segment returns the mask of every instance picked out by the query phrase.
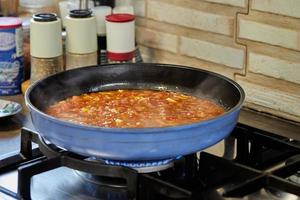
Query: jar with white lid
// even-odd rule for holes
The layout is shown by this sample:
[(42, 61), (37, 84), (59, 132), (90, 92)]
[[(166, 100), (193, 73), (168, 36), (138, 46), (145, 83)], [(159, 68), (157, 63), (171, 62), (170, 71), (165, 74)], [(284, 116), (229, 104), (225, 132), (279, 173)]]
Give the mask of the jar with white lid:
[(63, 54), (62, 45), (61, 24), (61, 20), (53, 13), (39, 13), (34, 15), (30, 23), (30, 44), (31, 66), (31, 71), (30, 82), (32, 83), (49, 75), (54, 74), (63, 70)]
[(134, 57), (135, 45), (135, 19), (134, 15), (128, 14), (114, 14), (106, 16), (107, 45), (107, 58), (110, 63), (115, 62), (132, 62)]
[(70, 69), (87, 66), (96, 65), (98, 60), (97, 57), (97, 42), (96, 19), (92, 14), (92, 10), (72, 10), (66, 18), (66, 69)]

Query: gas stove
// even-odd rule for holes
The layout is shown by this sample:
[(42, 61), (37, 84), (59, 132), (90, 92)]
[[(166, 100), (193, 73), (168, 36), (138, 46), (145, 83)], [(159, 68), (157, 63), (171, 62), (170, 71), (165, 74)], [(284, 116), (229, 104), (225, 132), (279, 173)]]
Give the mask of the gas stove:
[(47, 142), (31, 129), (25, 127), (21, 131), (20, 152), (0, 157), (0, 199), (12, 200), (16, 199), (51, 200), (55, 199), (74, 200), (85, 199), (89, 200), (104, 199), (123, 200), (127, 199), (146, 200), (169, 199), (206, 200), (230, 199), (234, 198), (243, 199), (299, 199), (300, 193), (300, 141), (281, 136), (242, 124), (238, 124), (225, 142), (223, 156), (218, 156), (205, 152), (182, 156), (175, 159), (151, 162), (128, 163), (124, 162), (101, 160), (86, 157), (72, 153)]

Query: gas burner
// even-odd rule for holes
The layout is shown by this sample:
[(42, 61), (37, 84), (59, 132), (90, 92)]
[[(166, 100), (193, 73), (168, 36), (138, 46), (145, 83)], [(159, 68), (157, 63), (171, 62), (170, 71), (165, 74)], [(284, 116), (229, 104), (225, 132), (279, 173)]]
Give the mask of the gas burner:
[[(161, 171), (169, 168), (174, 166), (174, 161), (175, 161), (181, 158), (183, 156), (179, 156), (176, 158), (171, 158), (162, 160), (148, 161), (120, 161), (99, 159), (94, 157), (88, 157), (83, 159), (86, 161), (112, 166), (125, 167), (130, 168), (135, 170), (139, 173), (148, 173)], [(38, 145), (39, 143), (39, 148), (42, 152), (42, 153), (48, 157), (56, 157), (60, 155), (62, 156), (64, 151), (64, 150), (54, 145), (52, 145), (41, 137), (39, 135)]]
[(178, 157), (174, 159), (174, 158), (156, 161), (120, 161), (104, 160), (105, 164), (109, 165), (118, 166), (128, 167), (133, 169), (137, 171), (139, 173), (148, 173), (161, 171), (169, 168), (174, 166), (174, 161), (180, 159), (181, 157), (182, 156), (178, 156)]

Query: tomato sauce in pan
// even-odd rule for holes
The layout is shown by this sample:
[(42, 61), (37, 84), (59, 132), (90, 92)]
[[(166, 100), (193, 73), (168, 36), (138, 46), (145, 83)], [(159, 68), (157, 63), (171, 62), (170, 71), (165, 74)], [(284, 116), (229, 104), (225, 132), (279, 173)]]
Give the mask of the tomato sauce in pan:
[(74, 96), (58, 102), (46, 109), (46, 113), (54, 117), (80, 124), (113, 128), (139, 128), (162, 127), (181, 125), (197, 122), (213, 118), (225, 112), (224, 108), (210, 100), (195, 97), (176, 92), (149, 90), (117, 90), (113, 91), (108, 91), (83, 94), (79, 96)]

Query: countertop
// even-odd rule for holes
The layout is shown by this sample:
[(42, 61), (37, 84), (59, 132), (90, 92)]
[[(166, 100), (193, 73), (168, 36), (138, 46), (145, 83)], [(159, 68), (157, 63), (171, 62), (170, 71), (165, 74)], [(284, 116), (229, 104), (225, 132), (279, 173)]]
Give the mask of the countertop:
[[(15, 96), (1, 96), (0, 98), (3, 99), (15, 101), (21, 103), (23, 108), (22, 112), (8, 119), (0, 120), (0, 157), (5, 154), (10, 153), (14, 151), (18, 151), (19, 147), (20, 135), (20, 129), (24, 126), (28, 128), (32, 128), (30, 117), (26, 106), (24, 100), (23, 95), (17, 95)], [(240, 114), (239, 121), (241, 123), (280, 135), (298, 140), (300, 140), (300, 124), (292, 122), (269, 115), (255, 111), (243, 108)]]

